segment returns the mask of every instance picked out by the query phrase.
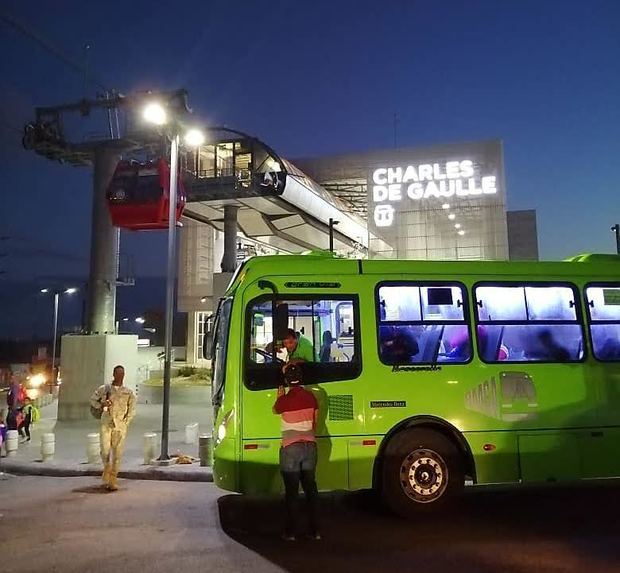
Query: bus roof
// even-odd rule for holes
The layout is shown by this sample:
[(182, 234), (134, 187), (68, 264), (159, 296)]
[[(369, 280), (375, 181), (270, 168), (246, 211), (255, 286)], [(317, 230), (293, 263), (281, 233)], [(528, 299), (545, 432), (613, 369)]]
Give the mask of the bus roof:
[(410, 274), (435, 275), (450, 275), (455, 278), (463, 276), (478, 276), (527, 275), (538, 278), (547, 277), (558, 277), (568, 279), (573, 276), (600, 277), (620, 277), (620, 255), (606, 254), (581, 254), (564, 261), (446, 261), (375, 259), (371, 260), (343, 258), (328, 252), (313, 252), (306, 254), (258, 256), (247, 259), (237, 273), (228, 290), (229, 294), (235, 290), (244, 279), (255, 280), (263, 277), (278, 276), (351, 275), (355, 274), (382, 275)]

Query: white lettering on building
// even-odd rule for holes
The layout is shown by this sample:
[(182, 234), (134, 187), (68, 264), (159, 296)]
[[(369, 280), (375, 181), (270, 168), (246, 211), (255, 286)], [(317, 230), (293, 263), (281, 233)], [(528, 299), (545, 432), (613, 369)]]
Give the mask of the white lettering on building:
[(439, 200), (443, 201), (449, 198), (472, 197), (497, 194), (497, 179), (495, 175), (484, 175), (476, 172), (474, 161), (466, 159), (438, 163), (376, 168), (372, 174), (372, 200), (374, 204), (374, 221), (377, 227), (388, 227), (394, 223), (396, 208), (390, 203), (399, 203), (403, 201)]

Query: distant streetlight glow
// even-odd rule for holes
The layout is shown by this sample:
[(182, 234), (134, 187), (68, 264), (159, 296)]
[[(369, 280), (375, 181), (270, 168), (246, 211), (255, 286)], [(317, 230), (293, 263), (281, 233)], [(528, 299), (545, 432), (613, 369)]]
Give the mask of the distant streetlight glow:
[(135, 322), (139, 324), (143, 324), (145, 323), (145, 319), (142, 317), (137, 317), (136, 319), (135, 317)]
[(464, 236), (465, 232), (464, 230), (460, 230), (459, 229), (458, 234), (462, 236), (463, 234)]
[(457, 223), (453, 226), (457, 229), (460, 229), (461, 228), (461, 224), (459, 223)]
[(53, 331), (52, 358), (52, 377), (50, 383), (50, 394), (52, 391), (53, 387), (56, 383), (58, 374), (56, 367), (56, 355), (58, 332), (59, 309), (60, 305), (60, 298), (62, 294), (66, 294), (70, 295), (78, 292), (78, 288), (72, 287), (66, 288), (63, 290), (54, 288), (52, 289), (46, 287), (40, 289), (40, 292), (44, 294), (49, 293), (53, 293), (54, 297), (54, 308)]
[(456, 217), (456, 215), (452, 213), (451, 212), (448, 216), (448, 217), (450, 220), (454, 220)]
[(151, 103), (147, 104), (143, 111), (143, 119), (147, 122), (159, 126), (164, 125), (167, 121), (167, 115), (165, 110), (163, 106), (155, 101)]
[(443, 205), (442, 203), (442, 209), (444, 209), (445, 210), (450, 208), (450, 205), (448, 203), (444, 203)]
[(191, 147), (198, 147), (204, 144), (205, 140), (205, 136), (203, 132), (197, 129), (190, 129), (185, 135), (184, 140), (187, 145)]

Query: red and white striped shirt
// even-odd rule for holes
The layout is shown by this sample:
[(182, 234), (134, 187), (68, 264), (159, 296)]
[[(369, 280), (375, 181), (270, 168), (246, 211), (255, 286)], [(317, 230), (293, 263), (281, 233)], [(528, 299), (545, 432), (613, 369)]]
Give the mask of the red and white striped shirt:
[(274, 411), (282, 417), (281, 425), (282, 431), (282, 446), (285, 447), (294, 443), (301, 442), (316, 442), (314, 429), (315, 413), (318, 408), (318, 404), (314, 395), (309, 391), (300, 386), (297, 386), (290, 389), (287, 394), (280, 396), (276, 401), (274, 407)]

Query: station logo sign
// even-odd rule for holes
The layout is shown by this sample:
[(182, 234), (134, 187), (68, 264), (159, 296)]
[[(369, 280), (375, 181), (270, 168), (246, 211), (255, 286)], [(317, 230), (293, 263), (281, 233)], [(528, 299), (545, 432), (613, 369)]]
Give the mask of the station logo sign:
[(411, 210), (414, 204), (426, 203), (429, 208), (436, 208), (430, 202), (442, 204), (449, 200), (453, 202), (462, 198), (472, 198), (496, 195), (498, 191), (496, 173), (485, 173), (483, 168), (472, 159), (464, 158), (442, 162), (411, 164), (392, 166), (380, 166), (373, 169), (370, 174), (369, 189), (369, 214), (377, 227), (391, 227), (395, 221), (395, 214), (400, 210)]

